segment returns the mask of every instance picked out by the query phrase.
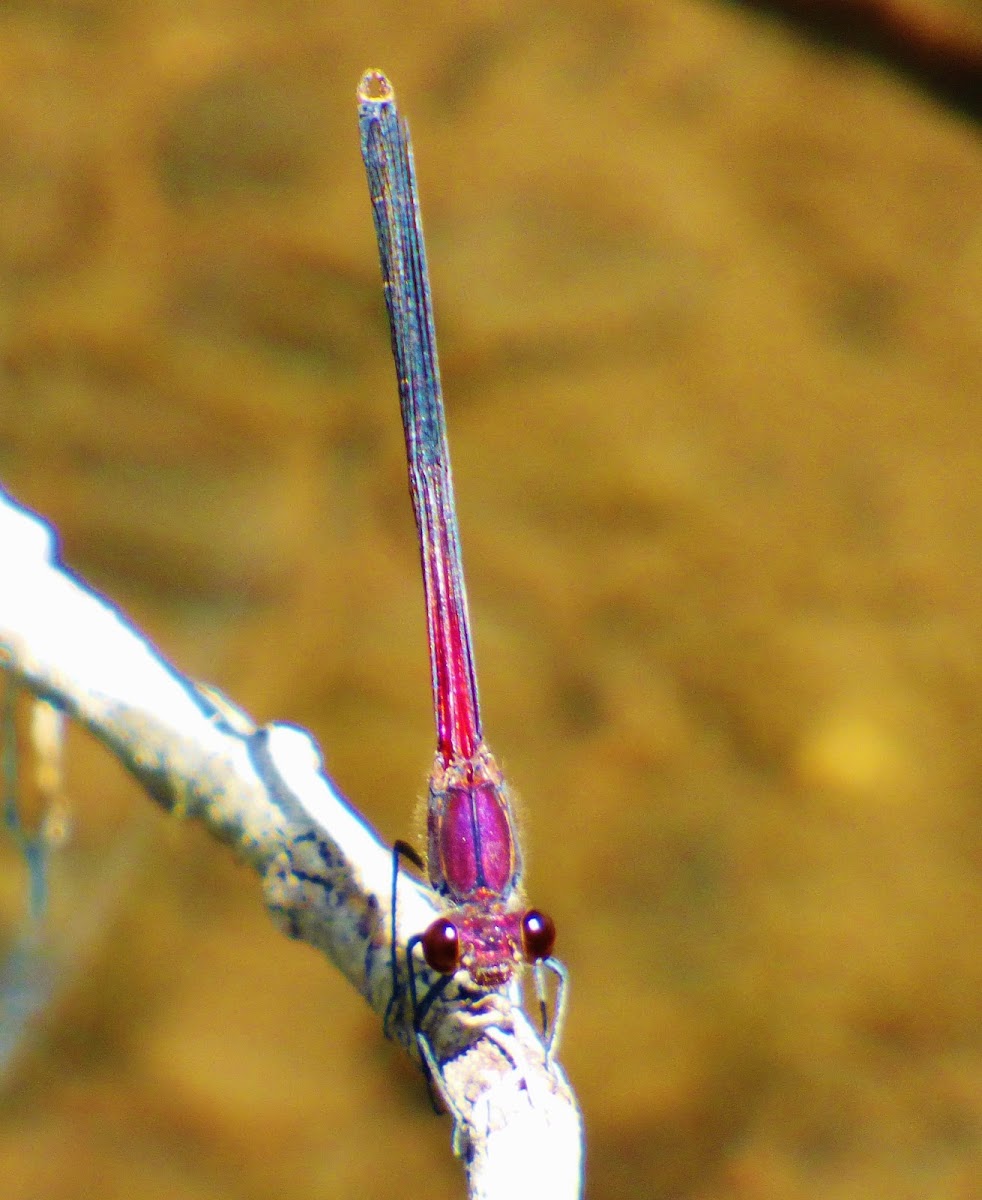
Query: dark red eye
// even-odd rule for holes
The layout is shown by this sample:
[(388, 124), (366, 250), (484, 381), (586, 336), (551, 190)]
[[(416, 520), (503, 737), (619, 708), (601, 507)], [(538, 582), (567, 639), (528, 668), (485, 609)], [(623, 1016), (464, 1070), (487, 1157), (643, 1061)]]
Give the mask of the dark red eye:
[(426, 962), (430, 968), (442, 974), (453, 974), (460, 965), (460, 945), (457, 927), (450, 921), (444, 918), (439, 918), (430, 925), (422, 936), (421, 942)]
[(556, 932), (554, 923), (550, 917), (536, 910), (529, 910), (522, 919), (522, 932), (523, 950), (527, 961), (532, 962), (549, 957), (552, 953), (555, 941)]

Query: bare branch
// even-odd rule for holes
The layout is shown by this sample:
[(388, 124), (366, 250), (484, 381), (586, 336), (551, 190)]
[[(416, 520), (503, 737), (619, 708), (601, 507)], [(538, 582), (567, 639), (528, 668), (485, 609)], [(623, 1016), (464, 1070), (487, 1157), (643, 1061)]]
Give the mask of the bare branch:
[[(103, 743), (160, 805), (175, 813), (195, 817), (260, 873), (271, 914), (285, 933), (315, 945), (334, 962), (382, 1018), (393, 994), (391, 928), (392, 852), (353, 809), (324, 772), (317, 746), (304, 730), (277, 724), (260, 728), (216, 693), (181, 676), (114, 607), (59, 565), (51, 529), (0, 491), (0, 666), (27, 689), (68, 713)], [(477, 993), (452, 985), (427, 1012), (426, 1029), (456, 1121), (453, 1144), (466, 1163), (471, 1197), (489, 1200), (577, 1197), (581, 1192), (582, 1136), (580, 1117), (568, 1082), (525, 1016), (517, 987), (505, 994)], [(399, 878), (397, 961), (404, 964), (407, 939), (427, 926), (438, 913), (431, 891), (405, 872)], [(389, 1014), (389, 1033), (419, 1058), (405, 1003)], [(415, 971), (425, 988), (430, 978), (421, 960)]]

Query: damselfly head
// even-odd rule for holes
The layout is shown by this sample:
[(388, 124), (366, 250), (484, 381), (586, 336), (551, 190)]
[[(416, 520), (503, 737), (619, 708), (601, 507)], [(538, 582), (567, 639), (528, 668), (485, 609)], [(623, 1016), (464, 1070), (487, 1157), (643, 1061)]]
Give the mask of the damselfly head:
[(422, 936), (421, 943), (427, 965), (437, 973), (449, 975), (463, 969), (477, 987), (496, 988), (506, 985), (520, 963), (533, 963), (551, 956), (555, 941), (555, 925), (547, 915), (533, 909), (523, 912), (507, 912), (499, 903), (478, 902), (460, 907), (432, 922)]

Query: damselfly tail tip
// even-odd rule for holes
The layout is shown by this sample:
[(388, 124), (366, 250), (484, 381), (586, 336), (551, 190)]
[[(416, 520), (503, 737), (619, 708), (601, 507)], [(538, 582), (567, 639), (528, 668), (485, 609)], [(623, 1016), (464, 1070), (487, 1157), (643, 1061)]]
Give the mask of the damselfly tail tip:
[(371, 69), (366, 71), (362, 77), (358, 87), (357, 95), (360, 102), (384, 102), (394, 100), (394, 90), (386, 75), (381, 70)]

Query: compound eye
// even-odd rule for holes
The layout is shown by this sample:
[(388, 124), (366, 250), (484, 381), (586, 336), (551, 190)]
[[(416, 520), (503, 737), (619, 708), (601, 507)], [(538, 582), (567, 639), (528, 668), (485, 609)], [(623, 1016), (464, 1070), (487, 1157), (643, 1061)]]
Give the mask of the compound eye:
[(527, 961), (532, 962), (549, 957), (552, 953), (555, 941), (556, 931), (554, 923), (550, 917), (536, 910), (529, 910), (523, 917), (521, 926), (522, 932), (523, 951)]
[(457, 928), (452, 921), (439, 917), (427, 929), (422, 936), (421, 942), (426, 963), (433, 970), (446, 975), (453, 974), (460, 966), (460, 942)]

